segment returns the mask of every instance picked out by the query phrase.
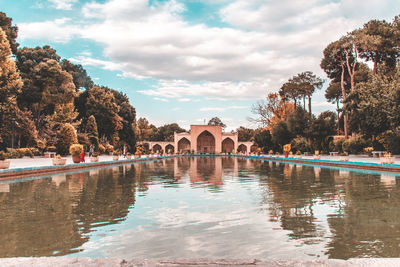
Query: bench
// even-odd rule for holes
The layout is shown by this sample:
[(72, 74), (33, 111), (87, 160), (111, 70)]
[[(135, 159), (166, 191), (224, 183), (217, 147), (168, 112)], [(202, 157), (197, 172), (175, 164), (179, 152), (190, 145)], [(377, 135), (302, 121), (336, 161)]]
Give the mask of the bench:
[(44, 152), (44, 157), (47, 158), (55, 158), (56, 154), (56, 152)]
[(371, 153), (373, 157), (376, 157), (374, 158), (385, 156), (383, 155), (387, 152), (383, 151), (372, 151)]

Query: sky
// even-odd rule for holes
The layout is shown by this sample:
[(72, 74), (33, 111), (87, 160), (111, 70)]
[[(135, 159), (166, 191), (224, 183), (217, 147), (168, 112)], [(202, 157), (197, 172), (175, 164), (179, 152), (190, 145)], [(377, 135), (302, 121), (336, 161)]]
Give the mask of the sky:
[[(21, 47), (52, 46), (61, 57), (83, 66), (96, 84), (103, 85), (126, 93), (137, 112), (137, 117), (144, 117), (157, 126), (175, 122), (187, 130), (191, 124), (202, 124), (213, 117), (219, 117), (227, 126), (228, 132), (241, 126), (256, 128), (247, 118), (256, 116), (251, 113), (251, 105), (264, 98), (271, 92), (277, 92), (283, 83), (298, 73), (310, 70), (323, 79), (327, 77), (319, 67), (324, 47), (372, 19), (392, 21), (393, 17), (400, 14), (399, 0), (196, 0), (4, 0), (0, 0), (0, 11), (5, 12), (19, 28), (18, 41)], [(313, 112), (317, 114), (325, 110), (334, 110), (335, 106), (325, 101), (323, 89), (313, 95)]]

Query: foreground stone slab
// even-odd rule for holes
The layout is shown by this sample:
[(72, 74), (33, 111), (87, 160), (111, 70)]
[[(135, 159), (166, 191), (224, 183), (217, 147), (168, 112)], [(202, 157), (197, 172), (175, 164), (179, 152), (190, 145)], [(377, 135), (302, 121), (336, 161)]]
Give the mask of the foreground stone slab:
[(177, 259), (173, 260), (153, 259), (137, 259), (129, 260), (117, 259), (99, 258), (95, 259), (83, 258), (57, 257), (38, 257), (34, 258), (4, 258), (0, 259), (0, 266), (10, 267), (25, 266), (36, 266), (51, 267), (58, 266), (62, 267), (67, 266), (87, 266), (91, 267), (98, 266), (134, 267), (139, 266), (143, 267), (164, 266), (245, 266), (290, 267), (301, 267), (305, 266), (310, 267), (339, 267), (358, 266), (363, 267), (382, 266), (389, 267), (400, 266), (400, 258), (369, 258), (342, 260), (333, 259), (323, 260), (319, 259), (311, 260), (271, 260), (261, 261), (254, 259), (240, 259), (236, 260), (224, 259), (217, 260), (211, 259)]

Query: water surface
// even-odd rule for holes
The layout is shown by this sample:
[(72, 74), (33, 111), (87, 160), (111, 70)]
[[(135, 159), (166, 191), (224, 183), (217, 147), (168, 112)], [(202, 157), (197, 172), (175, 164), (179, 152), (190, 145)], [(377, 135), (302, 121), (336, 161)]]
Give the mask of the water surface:
[(126, 165), (67, 174), (60, 174), (28, 180), (0, 183), (0, 257), (69, 255), (81, 257), (160, 258), (179, 258), (183, 257), (280, 259), (307, 258), (400, 257), (400, 187), (394, 174), (297, 165), (228, 157), (183, 157), (130, 165)]

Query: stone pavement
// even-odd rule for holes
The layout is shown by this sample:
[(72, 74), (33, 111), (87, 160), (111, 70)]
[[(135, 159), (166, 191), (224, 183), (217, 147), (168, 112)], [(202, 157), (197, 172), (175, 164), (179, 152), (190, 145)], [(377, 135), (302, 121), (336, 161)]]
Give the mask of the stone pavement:
[[(52, 158), (36, 157), (33, 158), (25, 157), (20, 159), (11, 159), (10, 169), (18, 168), (37, 167), (52, 166)], [(363, 155), (350, 155), (349, 161), (356, 162), (381, 163), (379, 158), (374, 158)], [(321, 155), (321, 160), (331, 160), (338, 161), (340, 157), (336, 156), (329, 156)], [(112, 156), (106, 155), (99, 156), (99, 161), (102, 162), (108, 161), (112, 161)], [(67, 164), (72, 164), (73, 162), (71, 156), (67, 156)], [(396, 156), (395, 164), (400, 164), (400, 158)], [(303, 156), (302, 159), (313, 159), (313, 156)], [(90, 162), (88, 157), (86, 157), (86, 162)], [(143, 158), (150, 157), (145, 155), (141, 157)], [(119, 159), (124, 159), (121, 155)]]
[(252, 259), (245, 260), (240, 259), (236, 260), (228, 259), (212, 260), (214, 259), (177, 259), (173, 260), (153, 259), (138, 259), (128, 260), (118, 259), (96, 258), (92, 259), (86, 258), (58, 257), (39, 257), (35, 258), (4, 258), (0, 259), (0, 266), (8, 267), (15, 266), (32, 266), (51, 267), (58, 266), (62, 267), (67, 266), (78, 266), (97, 267), (101, 266), (120, 267), (131, 267), (140, 266), (144, 267), (163, 266), (181, 267), (182, 266), (194, 266), (198, 267), (203, 266), (257, 266), (280, 267), (329, 267), (341, 267), (358, 266), (369, 267), (382, 266), (389, 267), (400, 266), (400, 259), (390, 258), (366, 258), (343, 260), (333, 259), (321, 260), (323, 259), (307, 260), (267, 260), (263, 261)]

